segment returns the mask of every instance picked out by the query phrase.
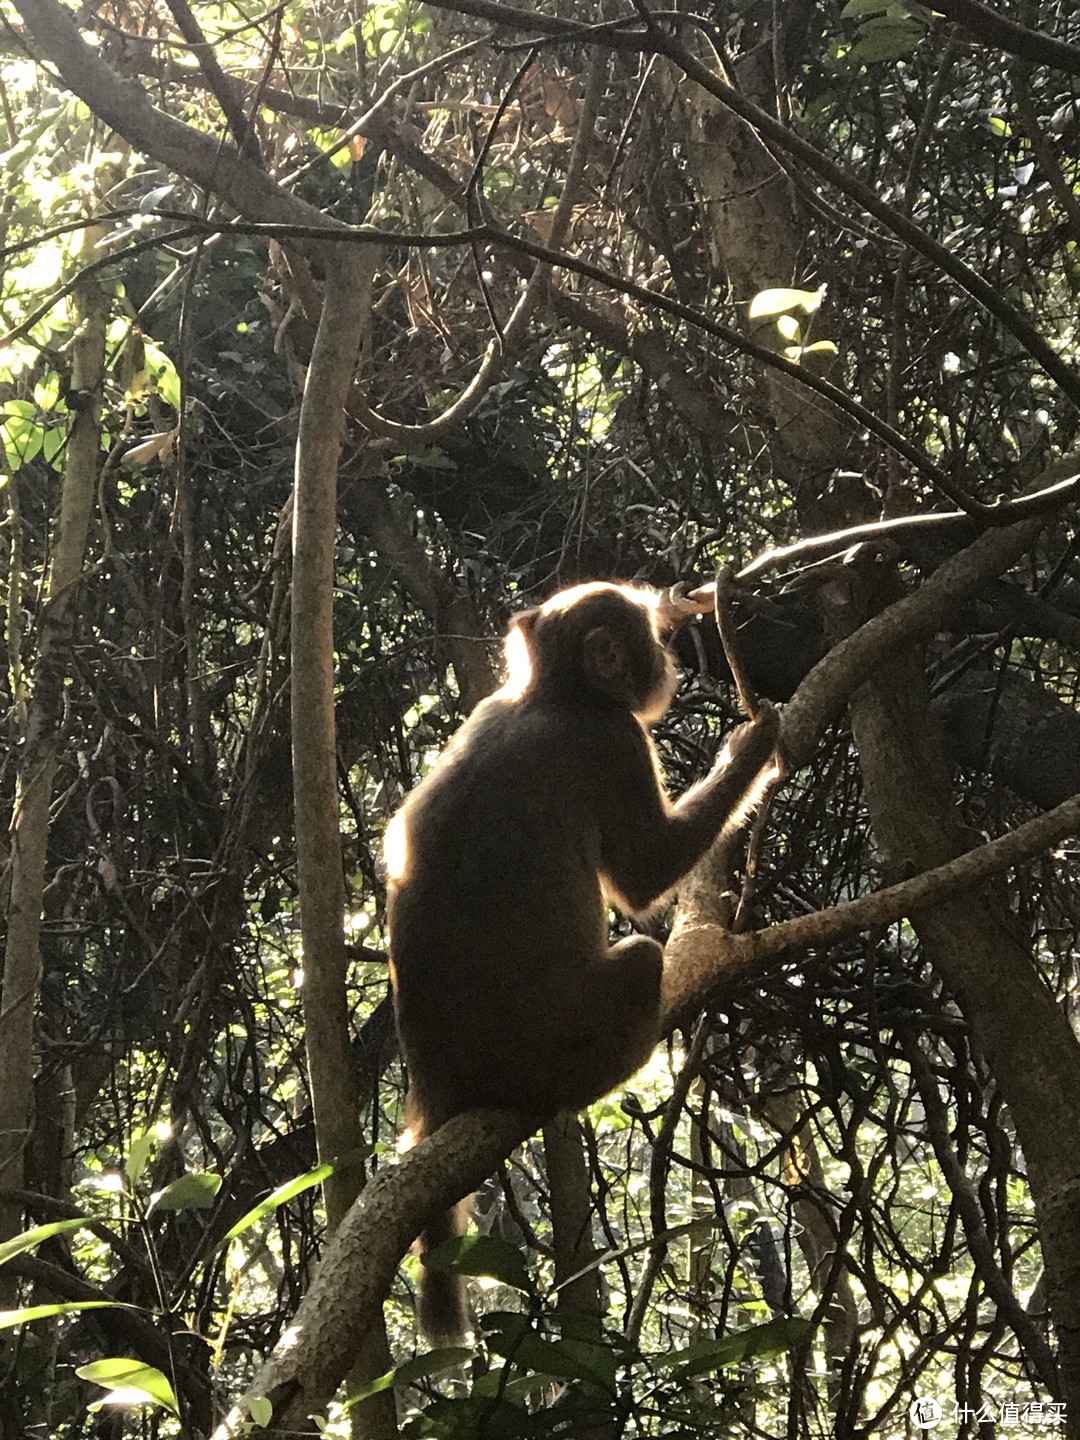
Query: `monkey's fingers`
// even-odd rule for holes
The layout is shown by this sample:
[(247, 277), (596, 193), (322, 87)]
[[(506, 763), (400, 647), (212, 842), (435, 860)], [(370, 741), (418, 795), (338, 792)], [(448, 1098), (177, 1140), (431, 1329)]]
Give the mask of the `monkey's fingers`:
[(657, 608), (657, 622), (662, 634), (671, 633), (689, 620), (698, 616), (711, 613), (713, 608), (712, 595), (704, 596), (700, 590), (687, 594), (677, 587), (672, 587), (661, 593)]

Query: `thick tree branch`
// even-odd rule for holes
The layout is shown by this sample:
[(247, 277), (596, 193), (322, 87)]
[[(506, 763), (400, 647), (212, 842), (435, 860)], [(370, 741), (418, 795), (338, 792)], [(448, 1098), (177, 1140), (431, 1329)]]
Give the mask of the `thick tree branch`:
[(378, 1315), (402, 1255), (429, 1214), (446, 1209), (481, 1184), (532, 1130), (536, 1122), (511, 1111), (474, 1111), (454, 1117), (430, 1139), (381, 1171), (371, 1180), (328, 1245), (311, 1286), (288, 1329), (246, 1393), (246, 1398), (267, 1397), (274, 1403), (273, 1425), (245, 1429), (250, 1413), (241, 1399), (215, 1433), (215, 1440), (227, 1440), (244, 1435), (312, 1433), (309, 1415), (323, 1411), (336, 1391), (368, 1329)]
[(784, 713), (783, 744), (792, 770), (807, 763), (828, 723), (841, 711), (849, 696), (890, 653), (931, 637), (960, 605), (1018, 560), (1034, 543), (1044, 522), (1036, 518), (1019, 521), (1006, 529), (988, 531), (944, 563), (917, 590), (876, 615), (828, 653), (808, 674)]
[(933, 8), (962, 27), (979, 41), (1035, 63), (1049, 66), (1080, 77), (1080, 48), (1033, 30), (1004, 16), (976, 0), (934, 0)]

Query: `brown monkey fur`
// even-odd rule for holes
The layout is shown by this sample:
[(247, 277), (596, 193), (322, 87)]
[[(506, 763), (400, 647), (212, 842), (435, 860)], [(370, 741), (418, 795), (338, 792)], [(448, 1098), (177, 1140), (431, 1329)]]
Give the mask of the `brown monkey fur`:
[[(677, 679), (659, 629), (675, 619), (660, 593), (641, 587), (596, 583), (575, 587), (514, 618), (507, 636), (508, 683), (474, 710), (433, 769), (396, 814), (387, 833), (391, 975), (401, 1047), (408, 1068), (407, 1137), (414, 1144), (463, 1109), (498, 1105), (535, 1113), (539, 1121), (560, 1109), (583, 1107), (623, 1083), (645, 1063), (659, 1040), (662, 946), (643, 935), (608, 944), (608, 902), (640, 914), (676, 885), (720, 834), (738, 824), (771, 776), (780, 721), (771, 706), (734, 732), (712, 773), (672, 805), (659, 778), (657, 755), (646, 726), (664, 715)], [(459, 1341), (468, 1321), (459, 1278), (422, 1267), (418, 1306), (420, 1326), (435, 1343)], [(429, 1225), (418, 1245), (421, 1253), (464, 1229), (464, 1208)]]

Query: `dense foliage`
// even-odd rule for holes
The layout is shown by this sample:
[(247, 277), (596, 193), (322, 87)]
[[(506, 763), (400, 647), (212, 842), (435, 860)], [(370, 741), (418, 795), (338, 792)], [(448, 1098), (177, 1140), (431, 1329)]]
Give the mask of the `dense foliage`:
[[(787, 702), (831, 643), (932, 575), (988, 525), (984, 507), (1067, 477), (1077, 430), (1076, 312), (1080, 281), (1080, 15), (1066, 2), (1009, 7), (1021, 41), (901, 1), (708, 4), (679, 23), (635, 5), (550, 3), (539, 18), (481, 3), (240, 6), (109, 0), (76, 15), (91, 66), (80, 70), (45, 22), (51, 0), (3, 10), (0, 363), (3, 626), (0, 885), (16, 861), (37, 701), (57, 680), (34, 1065), (34, 1124), (23, 1165), (0, 1173), (21, 1228), (72, 1220), (0, 1268), (0, 1340), (0, 1435), (205, 1434), (279, 1340), (309, 1282), (324, 1236), (314, 1183), (231, 1226), (317, 1161), (304, 1064), (290, 751), (288, 593), (294, 444), (328, 252), (299, 225), (360, 225), (371, 296), (339, 479), (334, 638), (349, 987), (368, 1174), (392, 1153), (403, 1089), (389, 1022), (380, 846), (385, 821), (498, 669), (495, 640), (515, 607), (583, 577), (698, 581), (775, 545), (865, 521), (966, 510), (950, 522), (804, 552), (736, 589), (740, 651), (757, 690)], [(676, 1034), (634, 1086), (583, 1117), (591, 1254), (602, 1252), (603, 1343), (576, 1335), (555, 1278), (550, 1134), (526, 1144), (477, 1199), (479, 1228), (526, 1253), (527, 1271), (504, 1246), (478, 1256), (479, 1352), (464, 1369), (447, 1357), (399, 1374), (398, 1409), (407, 1435), (904, 1434), (917, 1397), (1037, 1429), (1080, 1407), (1044, 1265), (1045, 1228), (1029, 1151), (1068, 1150), (1080, 1092), (1069, 1094), (1080, 905), (1074, 840), (963, 901), (1000, 922), (1003, 949), (954, 935), (988, 980), (966, 986), (909, 918), (784, 960), (725, 990), (704, 1024)], [(1072, 492), (1063, 490), (1009, 576), (996, 576), (880, 670), (882, 724), (840, 713), (774, 801), (749, 900), (755, 928), (826, 909), (949, 859), (1080, 791), (1080, 579)], [(704, 626), (680, 642), (685, 684), (658, 733), (674, 791), (705, 773), (739, 707), (715, 631)], [(71, 634), (58, 655), (41, 645), (71, 425), (100, 414), (100, 458)], [(107, 301), (103, 381), (93, 394), (73, 383), (71, 354), (86, 326), (76, 275)], [(216, 145), (221, 169), (133, 103), (119, 112), (95, 65)], [(1007, 975), (1021, 968), (1063, 1024), (1029, 1055), (1025, 1013)], [(395, 1364), (415, 1354), (408, 1259), (384, 1309)], [(154, 1400), (100, 1416), (88, 1408), (123, 1379), (92, 1364), (123, 1355)], [(736, 118), (719, 91), (727, 86), (805, 150)], [(1080, 1222), (1057, 1236), (1059, 1275), (1080, 1264)], [(6, 984), (2, 1025), (29, 1002)], [(685, 73), (696, 63), (718, 79), (712, 94)], [(534, 271), (549, 246), (571, 263)]]

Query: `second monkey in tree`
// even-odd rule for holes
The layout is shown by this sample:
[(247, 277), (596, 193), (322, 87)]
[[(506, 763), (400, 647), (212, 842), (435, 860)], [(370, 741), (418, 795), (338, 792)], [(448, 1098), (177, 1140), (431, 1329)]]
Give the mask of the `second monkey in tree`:
[[(660, 1038), (663, 948), (643, 935), (608, 944), (608, 903), (630, 913), (644, 912), (678, 883), (718, 837), (739, 823), (774, 773), (779, 717), (770, 706), (732, 733), (712, 773), (672, 804), (663, 787), (654, 745), (646, 727), (666, 713), (677, 678), (661, 632), (672, 616), (665, 596), (643, 587), (597, 583), (571, 588), (513, 619), (507, 638), (508, 683), (478, 706), (392, 820), (387, 836), (391, 973), (398, 1030), (409, 1078), (406, 1123), (414, 1143), (468, 1107), (501, 1106), (535, 1112), (539, 1122), (561, 1108), (581, 1108), (627, 1080), (646, 1062)], [(421, 1271), (420, 1325), (437, 1342), (457, 1338), (465, 1322), (460, 1289), (453, 1277)], [(424, 1234), (422, 1250), (455, 1232), (449, 1216)]]

